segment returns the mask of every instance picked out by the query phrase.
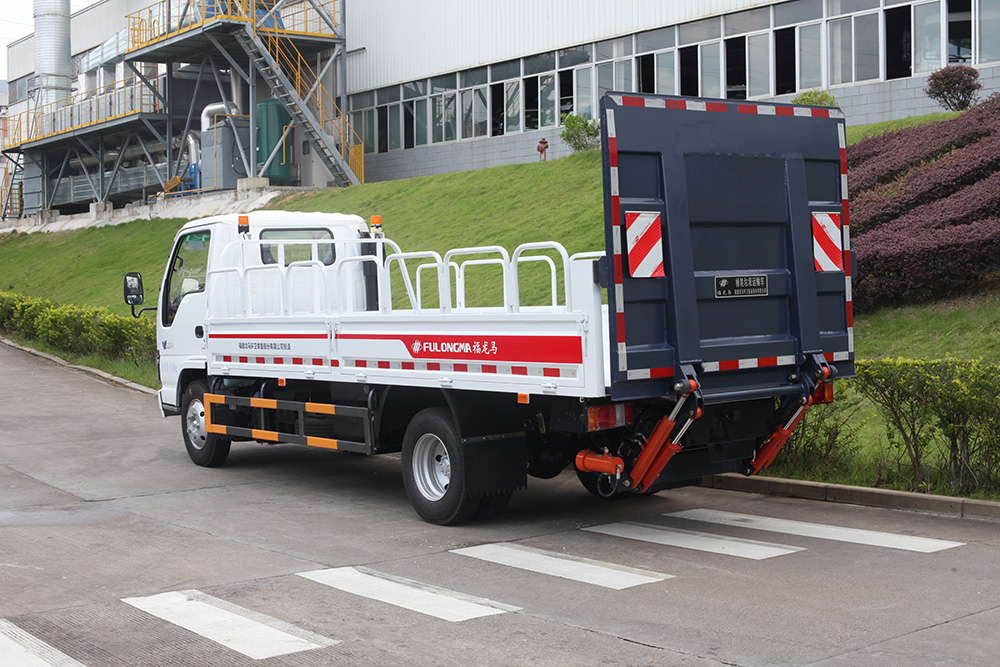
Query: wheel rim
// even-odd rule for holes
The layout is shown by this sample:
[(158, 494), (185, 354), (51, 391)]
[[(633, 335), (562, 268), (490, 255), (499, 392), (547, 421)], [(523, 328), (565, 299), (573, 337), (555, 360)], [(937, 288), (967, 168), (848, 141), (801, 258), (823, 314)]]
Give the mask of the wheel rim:
[(202, 401), (198, 399), (193, 399), (189, 405), (185, 417), (185, 427), (189, 442), (195, 449), (199, 450), (203, 449), (207, 441), (207, 437), (204, 424), (204, 407)]
[(417, 441), (414, 448), (412, 460), (414, 480), (418, 490), (423, 497), (431, 501), (437, 501), (443, 498), (449, 487), (451, 474), (451, 464), (447, 449), (441, 439), (435, 435), (429, 433), (421, 436)]

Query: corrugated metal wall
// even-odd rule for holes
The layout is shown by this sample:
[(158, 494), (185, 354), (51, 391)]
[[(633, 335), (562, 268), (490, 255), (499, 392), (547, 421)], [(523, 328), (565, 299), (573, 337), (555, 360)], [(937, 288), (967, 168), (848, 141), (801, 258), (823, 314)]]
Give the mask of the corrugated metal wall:
[(538, 53), (761, 5), (773, 4), (773, 0), (512, 0), (489, 3), (465, 0), (381, 0), (374, 2), (347, 0), (347, 20), (349, 91), (354, 92), (488, 63)]
[[(76, 55), (101, 45), (109, 38), (126, 27), (126, 15), (153, 3), (152, 0), (104, 0), (73, 14), (71, 18), (71, 54)], [(14, 80), (31, 73), (35, 71), (34, 44), (34, 34), (8, 45), (8, 65), (7, 80)]]

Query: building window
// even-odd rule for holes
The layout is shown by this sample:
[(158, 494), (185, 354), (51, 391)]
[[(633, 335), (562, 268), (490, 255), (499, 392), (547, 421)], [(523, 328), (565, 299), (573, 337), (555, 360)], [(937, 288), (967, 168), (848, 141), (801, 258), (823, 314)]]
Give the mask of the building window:
[(830, 84), (835, 85), (879, 78), (879, 16), (876, 12), (837, 20), (829, 21)]
[(941, 43), (941, 11), (939, 1), (926, 4), (913, 6), (913, 17), (915, 37), (914, 42), (914, 73), (930, 72), (941, 67), (942, 56)]
[(979, 46), (978, 59), (980, 63), (1000, 61), (1000, 0), (979, 0), (979, 36), (980, 42)]
[(947, 3), (948, 11), (948, 64), (970, 64), (972, 59), (972, 13), (971, 0), (949, 0)]
[(486, 85), (461, 91), (462, 115), (462, 138), (470, 138), (486, 136), (488, 127)]
[(575, 87), (576, 99), (575, 103), (576, 113), (586, 119), (592, 119), (594, 115), (593, 78), (593, 69), (589, 67), (583, 67), (575, 70)]

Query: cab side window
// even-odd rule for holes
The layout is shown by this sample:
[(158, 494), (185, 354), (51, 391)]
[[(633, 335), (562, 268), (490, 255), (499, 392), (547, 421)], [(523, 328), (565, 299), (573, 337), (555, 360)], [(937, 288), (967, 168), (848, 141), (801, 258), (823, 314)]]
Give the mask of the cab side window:
[(171, 326), (179, 306), (187, 294), (204, 291), (207, 273), (210, 237), (210, 231), (198, 231), (187, 234), (180, 239), (173, 253), (164, 291), (165, 304), (162, 309), (164, 326)]

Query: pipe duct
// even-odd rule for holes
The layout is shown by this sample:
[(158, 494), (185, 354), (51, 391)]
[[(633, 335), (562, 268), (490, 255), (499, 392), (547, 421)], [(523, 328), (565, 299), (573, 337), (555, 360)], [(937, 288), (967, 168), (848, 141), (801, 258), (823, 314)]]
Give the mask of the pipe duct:
[(33, 10), (35, 33), (34, 41), (35, 51), (35, 82), (38, 92), (36, 103), (40, 106), (64, 100), (72, 94), (71, 82), (72, 72), (70, 38), (70, 0), (34, 0)]
[(238, 114), (239, 110), (233, 102), (218, 102), (207, 105), (203, 110), (201, 114), (201, 133), (208, 132), (212, 125), (216, 114)]

